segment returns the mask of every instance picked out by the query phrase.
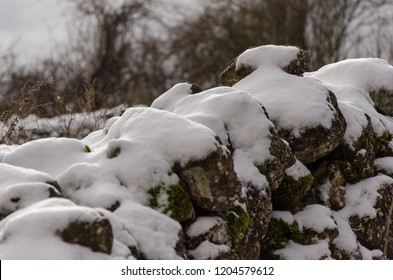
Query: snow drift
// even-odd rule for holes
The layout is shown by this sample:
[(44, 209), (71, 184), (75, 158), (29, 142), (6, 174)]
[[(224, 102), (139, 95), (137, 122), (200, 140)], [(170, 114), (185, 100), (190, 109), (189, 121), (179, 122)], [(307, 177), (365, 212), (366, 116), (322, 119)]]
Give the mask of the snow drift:
[(393, 203), (393, 151), (391, 143), (393, 132), (393, 67), (381, 59), (352, 59), (328, 65), (315, 72), (307, 73), (308, 54), (296, 47), (268, 45), (248, 50), (235, 59), (220, 76), (220, 87), (204, 90), (185, 82), (176, 85), (156, 99), (150, 107), (129, 108), (123, 113), (108, 120), (102, 129), (91, 133), (82, 140), (65, 138), (48, 138), (36, 140), (17, 146), (0, 145), (0, 258), (6, 259), (393, 259), (393, 230), (391, 226)]

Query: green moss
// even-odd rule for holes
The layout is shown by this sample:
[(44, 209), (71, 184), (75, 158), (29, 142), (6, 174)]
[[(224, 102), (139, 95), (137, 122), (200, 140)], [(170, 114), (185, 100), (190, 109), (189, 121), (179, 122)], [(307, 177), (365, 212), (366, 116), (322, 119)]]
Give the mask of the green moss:
[(73, 244), (79, 244), (79, 245), (91, 248), (93, 251), (105, 253), (110, 254), (111, 252), (113, 240), (113, 236), (110, 223), (107, 219), (99, 219), (91, 223), (87, 222), (76, 221), (69, 224), (66, 228), (62, 230), (57, 232), (65, 242)]
[(86, 153), (90, 153), (91, 152), (91, 148), (87, 145), (85, 145), (84, 150)]
[[(362, 179), (357, 172), (356, 168), (353, 167), (350, 163), (343, 161), (336, 161), (333, 163), (337, 164), (341, 171), (346, 181), (351, 184), (354, 184), (362, 180)], [(357, 164), (355, 159), (354, 161), (354, 165), (358, 166), (359, 165), (358, 161)]]
[(161, 191), (163, 187), (162, 186), (158, 186), (153, 188), (152, 188), (148, 190), (148, 194), (151, 196), (149, 201), (149, 205), (151, 208), (158, 209), (159, 207), (158, 199), (159, 199)]
[(194, 211), (192, 203), (184, 187), (180, 184), (176, 184), (171, 186), (167, 191), (168, 197), (168, 204), (169, 202), (168, 208), (171, 213), (171, 217), (176, 220), (180, 221), (184, 221), (192, 219), (194, 215)]
[[(168, 214), (172, 218), (180, 222), (184, 222), (189, 220), (193, 218), (195, 214), (192, 203), (186, 191), (182, 185), (179, 183), (170, 186), (160, 185), (149, 190), (148, 192), (150, 195), (149, 206), (154, 209), (161, 211), (166, 214)], [(162, 197), (166, 197), (166, 201), (163, 201)]]
[(390, 135), (388, 131), (386, 130), (385, 130), (382, 135), (383, 136), (378, 137), (383, 140), (387, 140), (390, 139)]
[(280, 219), (271, 219), (269, 223), (268, 229), (266, 234), (264, 238), (261, 243), (262, 248), (261, 249), (262, 254), (262, 258), (267, 259), (280, 259), (280, 256), (274, 254), (274, 251), (284, 248), (289, 240), (292, 240), (293, 236), (300, 234), (298, 227), (296, 223), (288, 224)]
[(232, 86), (239, 81), (247, 76), (252, 73), (255, 69), (249, 66), (243, 65), (238, 69), (236, 69), (236, 63), (237, 59), (238, 58), (234, 59), (222, 73), (219, 78), (219, 84), (225, 86)]
[(285, 176), (282, 183), (277, 190), (272, 193), (273, 205), (275, 209), (285, 210), (289, 210), (295, 206), (299, 204), (309, 189), (313, 181), (313, 177), (312, 174), (307, 175), (307, 176), (296, 179), (290, 176)]
[(290, 62), (287, 66), (282, 69), (289, 74), (300, 76), (308, 69), (310, 60), (307, 51), (306, 51), (299, 49), (299, 51), (297, 55), (297, 58)]
[(244, 203), (241, 207), (240, 205), (234, 207), (229, 211), (227, 213), (224, 217), (226, 221), (233, 241), (239, 241), (242, 235), (246, 232), (249, 227), (250, 223), (249, 208), (247, 199), (245, 199)]

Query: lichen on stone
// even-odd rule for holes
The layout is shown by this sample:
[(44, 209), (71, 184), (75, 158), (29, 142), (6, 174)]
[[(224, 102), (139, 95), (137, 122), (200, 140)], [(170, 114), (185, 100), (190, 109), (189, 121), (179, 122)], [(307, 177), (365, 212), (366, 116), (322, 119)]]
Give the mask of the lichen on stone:
[(167, 186), (165, 185), (160, 185), (150, 189), (147, 193), (150, 195), (149, 206), (154, 209), (156, 209), (166, 214), (175, 220), (181, 222), (185, 222), (193, 219), (195, 215), (194, 209), (191, 201), (184, 187), (179, 183)]
[(110, 254), (112, 249), (113, 241), (113, 235), (111, 225), (108, 219), (104, 218), (99, 218), (93, 222), (77, 221), (71, 222), (65, 229), (57, 231), (57, 233), (65, 242), (74, 244), (78, 244), (82, 246), (90, 248), (93, 252), (100, 252)]
[(308, 70), (310, 61), (310, 58), (307, 51), (305, 51), (299, 48), (299, 51), (297, 55), (297, 58), (290, 62), (287, 66), (282, 69), (289, 74), (297, 75), (298, 76), (302, 76), (303, 73)]
[(243, 204), (240, 203), (235, 205), (223, 215), (225, 220), (227, 223), (233, 242), (236, 243), (246, 232), (249, 227), (250, 223), (250, 217), (248, 212), (248, 208), (246, 200), (245, 199)]
[(272, 193), (272, 197), (273, 205), (274, 209), (281, 210), (290, 210), (300, 203), (303, 198), (311, 187), (313, 181), (313, 177), (311, 173), (303, 177), (296, 178), (286, 175), (285, 176), (282, 183), (277, 190)]

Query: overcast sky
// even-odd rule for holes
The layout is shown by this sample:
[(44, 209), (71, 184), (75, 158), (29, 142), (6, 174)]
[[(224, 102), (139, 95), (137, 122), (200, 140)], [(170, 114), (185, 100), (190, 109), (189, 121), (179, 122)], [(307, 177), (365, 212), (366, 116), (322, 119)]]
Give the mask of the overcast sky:
[(7, 48), (13, 46), (16, 53), (18, 54), (20, 61), (31, 61), (33, 57), (40, 56), (47, 56), (53, 42), (59, 42), (66, 37), (65, 26), (64, 7), (59, 0), (0, 0), (0, 50), (3, 54)]
[[(18, 63), (34, 63), (36, 57), (45, 57), (50, 56), (55, 47), (67, 38), (67, 30), (66, 25), (70, 18), (67, 14), (66, 4), (67, 0), (0, 0), (0, 55), (5, 53), (8, 48), (12, 47), (16, 53), (18, 58)], [(182, 4), (195, 6), (200, 1), (206, 0), (166, 0), (169, 1), (175, 1)]]

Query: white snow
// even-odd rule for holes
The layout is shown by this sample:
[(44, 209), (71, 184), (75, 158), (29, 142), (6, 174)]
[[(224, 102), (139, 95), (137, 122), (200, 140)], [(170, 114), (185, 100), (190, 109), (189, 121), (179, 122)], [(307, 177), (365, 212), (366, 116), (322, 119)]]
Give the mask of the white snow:
[(183, 91), (177, 90), (189, 86), (186, 84), (180, 84), (157, 99), (151, 106), (174, 112), (176, 114), (184, 116), (191, 120), (206, 126), (213, 130), (220, 139), (224, 145), (231, 145), (234, 149), (233, 157), (237, 174), (244, 185), (250, 183), (261, 188), (266, 187), (266, 180), (257, 169), (256, 165), (261, 165), (266, 161), (272, 158), (270, 151), (272, 123), (267, 117), (260, 103), (255, 98), (244, 92), (228, 87), (218, 87), (196, 94), (189, 94), (184, 97)]
[(372, 90), (383, 88), (388, 89), (393, 89), (393, 67), (384, 60), (376, 58), (358, 58), (356, 59), (348, 59), (340, 61), (336, 63), (326, 65), (319, 69), (317, 72), (311, 73), (311, 76), (321, 80), (328, 84), (339, 85), (343, 87), (354, 87), (363, 89), (368, 92)]
[(279, 211), (275, 210), (277, 211), (272, 211), (271, 218), (278, 219), (276, 220), (281, 220), (286, 223), (290, 225), (291, 224), (295, 222), (293, 215), (288, 211)]
[(205, 260), (209, 259), (213, 259), (219, 256), (220, 254), (229, 252), (230, 248), (226, 245), (219, 245), (209, 242), (211, 241), (205, 240), (196, 248), (194, 250), (190, 250), (190, 254), (196, 259)]
[(192, 85), (188, 83), (184, 82), (183, 83), (179, 83), (175, 85), (170, 89), (164, 93), (154, 100), (151, 106), (151, 107), (159, 109), (164, 109), (169, 111), (173, 111), (177, 102), (183, 98), (192, 94), (192, 90), (191, 89)]
[(241, 182), (245, 185), (249, 183), (257, 187), (263, 191), (267, 188), (269, 184), (267, 180), (265, 175), (261, 174), (257, 167), (255, 165), (250, 158), (249, 155), (242, 151), (243, 150), (236, 149), (233, 153), (234, 168), (237, 175)]
[(383, 252), (382, 251), (377, 249), (371, 250), (368, 249), (360, 244), (359, 246), (361, 254), (362, 254), (362, 259), (365, 260), (373, 260), (374, 258), (383, 256)]
[(46, 182), (53, 182), (54, 180), (50, 175), (40, 172), (35, 169), (27, 169), (3, 163), (0, 163), (0, 189), (6, 188), (8, 186), (18, 184), (28, 183), (41, 182), (45, 183)]
[(3, 162), (22, 167), (29, 168), (33, 168), (51, 175), (51, 176), (56, 177), (71, 165), (79, 162), (85, 159), (87, 154), (85, 151), (85, 145), (80, 140), (67, 138), (46, 138), (29, 142), (21, 146), (6, 154), (3, 160)]
[(391, 119), (377, 112), (373, 105), (374, 103), (370, 97), (369, 92), (376, 90), (383, 89), (393, 90), (393, 67), (383, 60), (375, 58), (364, 58), (362, 59), (349, 59), (327, 65), (315, 72), (309, 73), (305, 73), (305, 76), (312, 77), (321, 81), (335, 94), (338, 100), (339, 106), (347, 122), (347, 130), (344, 137), (347, 143), (352, 144), (359, 138), (368, 121), (364, 114), (367, 114), (371, 119), (371, 123), (374, 130), (378, 135), (382, 135), (386, 130), (393, 132), (393, 123)]
[(300, 211), (293, 215), (294, 219), (298, 225), (301, 232), (305, 229), (312, 229), (318, 233), (322, 233), (325, 229), (332, 230), (337, 228), (337, 225), (333, 218), (332, 214), (332, 210), (324, 206), (316, 204), (312, 204), (314, 205), (309, 205), (305, 207), (302, 211)]
[(327, 202), (330, 196), (329, 193), (332, 187), (332, 186), (329, 180), (326, 180), (326, 182), (322, 184), (317, 187), (320, 195), (319, 196), (319, 197), (324, 203), (328, 203)]
[(311, 260), (326, 259), (330, 258), (331, 254), (329, 248), (329, 244), (327, 239), (325, 240), (317, 240), (315, 244), (308, 245), (304, 245), (296, 243), (292, 241), (289, 241), (285, 248), (277, 250), (274, 253), (280, 256), (284, 259), (289, 260)]
[(181, 228), (180, 224), (167, 216), (148, 207), (135, 203), (123, 203), (113, 214), (122, 221), (124, 229), (135, 239), (142, 253), (149, 259), (173, 259), (181, 259), (181, 257), (177, 255), (174, 248), (175, 248), (179, 239), (178, 235)]
[(337, 248), (346, 252), (352, 252), (358, 249), (359, 245), (359, 242), (358, 242), (355, 234), (351, 228), (349, 224), (348, 219), (346, 218), (341, 217), (339, 213), (333, 211), (332, 214), (336, 223), (337, 223), (339, 234), (334, 240), (333, 243)]
[[(47, 137), (59, 137), (63, 135), (68, 135), (79, 138), (86, 136), (92, 129), (95, 130), (104, 127), (107, 120), (113, 116), (118, 115), (125, 108), (124, 104), (116, 107), (108, 109), (102, 109), (89, 113), (70, 113), (50, 118), (41, 118), (33, 114), (21, 119), (19, 116), (11, 116), (10, 120), (17, 118), (18, 120), (17, 125), (13, 128), (15, 134), (18, 135), (20, 144), (28, 140), (32, 140)], [(0, 134), (4, 135), (10, 126), (9, 122), (0, 122)], [(0, 149), (0, 159), (1, 157), (1, 147)]]
[[(3, 162), (0, 166), (5, 172), (0, 172), (0, 176), (6, 187), (25, 181), (30, 184), (57, 180), (61, 186), (65, 197), (80, 205), (107, 208), (119, 205), (111, 216), (111, 221), (118, 225), (114, 229), (116, 247), (113, 255), (104, 258), (133, 258), (125, 247), (134, 243), (146, 257), (152, 259), (180, 259), (174, 249), (179, 239), (180, 224), (158, 211), (145, 206), (148, 202), (150, 195), (146, 192), (151, 188), (161, 185), (171, 185), (179, 182), (179, 178), (171, 171), (175, 163), (185, 164), (191, 161), (202, 159), (217, 149), (226, 149), (217, 142), (215, 133), (207, 127), (175, 114), (151, 108), (131, 108), (120, 117), (111, 119), (103, 130), (94, 133), (83, 140), (60, 138), (50, 138), (33, 141), (6, 151)], [(27, 207), (38, 200), (48, 198), (37, 194), (37, 200), (32, 195), (26, 203), (19, 206)], [(66, 254), (63, 258), (89, 258), (91, 256)], [(41, 257), (34, 247), (26, 258)], [(4, 199), (10, 198), (11, 193), (7, 188), (8, 194)], [(34, 190), (36, 194), (40, 190), (36, 185)], [(54, 257), (51, 252), (47, 258)], [(165, 200), (165, 196), (157, 199)], [(26, 168), (33, 168), (36, 172)], [(92, 258), (99, 258), (96, 254)], [(23, 224), (18, 228), (22, 230)]]
[(203, 217), (198, 217), (188, 229), (187, 231), (187, 235), (191, 237), (196, 237), (202, 235), (206, 233), (215, 226), (224, 222), (222, 218), (214, 216), (213, 217), (201, 216)]
[(295, 47), (291, 46), (264, 45), (259, 47), (249, 49), (245, 51), (237, 58), (236, 65), (236, 71), (243, 66), (249, 66), (255, 69), (265, 64), (272, 65), (282, 68), (288, 65), (291, 61), (296, 60), (299, 49)]
[(343, 217), (348, 218), (352, 216), (356, 216), (360, 218), (367, 217), (371, 218), (375, 218), (377, 214), (377, 211), (374, 207), (377, 199), (381, 195), (377, 192), (387, 184), (393, 184), (393, 179), (387, 176), (383, 175), (377, 175), (377, 176), (366, 179), (358, 183), (353, 185), (349, 185), (345, 186), (346, 191), (345, 196), (345, 207), (337, 212)]
[[(148, 206), (151, 196), (148, 192), (154, 187), (176, 185), (180, 179), (173, 171), (174, 165), (184, 166), (192, 161), (202, 160), (219, 148), (227, 156), (232, 156), (235, 171), (246, 195), (249, 185), (258, 187), (262, 196), (268, 194), (268, 183), (257, 167), (274, 158), (270, 151), (272, 134), (275, 127), (290, 130), (295, 137), (310, 127), (322, 126), (329, 129), (337, 111), (327, 101), (328, 89), (336, 94), (339, 106), (348, 124), (344, 139), (349, 144), (355, 143), (368, 123), (367, 114), (375, 134), (382, 135), (386, 130), (393, 133), (393, 119), (377, 112), (369, 95), (369, 91), (383, 88), (393, 90), (393, 67), (378, 59), (349, 60), (329, 65), (303, 77), (286, 74), (282, 69), (298, 56), (298, 48), (271, 45), (248, 50), (238, 57), (236, 67), (249, 66), (256, 70), (232, 87), (218, 87), (192, 95), (191, 84), (179, 83), (155, 100), (150, 108), (130, 108), (121, 116), (110, 118), (106, 123), (100, 122), (96, 126), (103, 127), (81, 140), (66, 138), (49, 138), (33, 141), (17, 146), (0, 145), (0, 215), (5, 217), (0, 222), (0, 259), (135, 259), (129, 248), (134, 248), (150, 259), (182, 259), (176, 251), (182, 226), (170, 217), (165, 208), (153, 209)], [(349, 218), (353, 216), (375, 218), (379, 209), (374, 209), (381, 189), (387, 184), (393, 184), (393, 179), (384, 175), (377, 175), (352, 185), (341, 186), (345, 191), (345, 207), (336, 212), (322, 205), (309, 205), (294, 214), (286, 211), (273, 211), (271, 217), (292, 225), (295, 221), (300, 231), (310, 229), (318, 233), (328, 230), (338, 230), (339, 234), (332, 244), (346, 253), (360, 253), (365, 260), (383, 254), (378, 250), (370, 250), (360, 244), (349, 224)], [(111, 255), (92, 252), (89, 248), (64, 242), (57, 233), (74, 221), (92, 222), (105, 217), (110, 221), (114, 237)], [(303, 245), (290, 241), (285, 247), (274, 252), (285, 259), (309, 259), (330, 258), (329, 240), (320, 240), (316, 237), (311, 245)], [(91, 122), (98, 117), (93, 114), (88, 117), (81, 114), (42, 121), (31, 115), (23, 120), (26, 131), (33, 131), (34, 123), (46, 131), (67, 124), (71, 130), (83, 129), (84, 122)], [(229, 246), (215, 244), (207, 240), (189, 252), (194, 259), (212, 259), (231, 250)], [(217, 216), (203, 216), (196, 219), (187, 229), (187, 236), (194, 237), (202, 235), (225, 221)], [(284, 171), (286, 175), (297, 179), (310, 175), (308, 168), (298, 161)], [(393, 157), (376, 158), (375, 165), (378, 169), (393, 173)], [(318, 187), (323, 201), (327, 202), (331, 185), (328, 181)], [(167, 205), (168, 195), (164, 191), (156, 198), (161, 206)], [(63, 198), (49, 198), (59, 191), (52, 185), (55, 180), (60, 184)], [(0, 122), (0, 131), (7, 130), (7, 125)], [(367, 150), (361, 149), (356, 153), (364, 156)], [(237, 201), (232, 205), (247, 208)], [(114, 115), (101, 112), (107, 118)]]
[(271, 157), (269, 149), (270, 145), (270, 131), (274, 126), (266, 116), (261, 106), (257, 100), (246, 93), (229, 87), (218, 87), (197, 94), (189, 95), (179, 100), (174, 104), (168, 104), (169, 107), (161, 108), (167, 110), (173, 107), (172, 113), (184, 116), (194, 121), (202, 124), (213, 130), (225, 145), (232, 144), (233, 148), (241, 150), (249, 154), (256, 164), (260, 164)]
[(303, 163), (302, 164), (299, 160), (295, 160), (297, 161), (291, 166), (285, 170), (285, 173), (286, 175), (298, 180), (298, 179), (303, 178), (311, 174), (311, 173)]
[[(327, 101), (328, 95), (328, 89), (318, 81), (314, 79), (287, 74), (281, 68), (295, 58), (298, 50), (292, 47), (272, 46), (266, 47), (260, 47), (247, 51), (238, 57), (238, 66), (243, 65), (251, 66), (257, 69), (249, 75), (238, 82), (233, 87), (249, 93), (257, 98), (266, 108), (270, 118), (276, 124), (283, 129), (290, 130), (296, 136), (303, 132), (308, 128), (312, 127), (316, 127), (320, 125), (328, 129), (330, 128), (336, 111)], [(280, 53), (282, 59), (268, 58), (276, 52)], [(251, 55), (255, 55), (251, 60)]]
[(384, 157), (382, 158), (378, 158), (374, 160), (374, 164), (378, 171), (379, 170), (383, 170), (389, 173), (389, 174), (393, 174), (393, 157)]
[(92, 222), (103, 217), (100, 213), (93, 209), (75, 205), (70, 200), (50, 198), (37, 203), (18, 211), (8, 216), (0, 222), (0, 258), (3, 259), (109, 259), (111, 256), (101, 253), (96, 253), (85, 247), (66, 243), (55, 233), (66, 228), (69, 223), (76, 221), (81, 221)]

